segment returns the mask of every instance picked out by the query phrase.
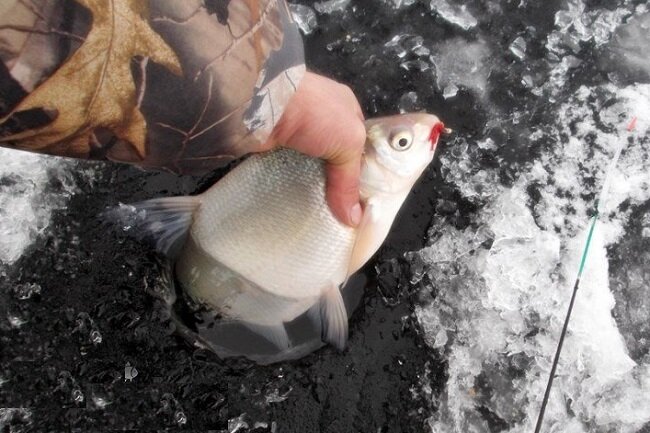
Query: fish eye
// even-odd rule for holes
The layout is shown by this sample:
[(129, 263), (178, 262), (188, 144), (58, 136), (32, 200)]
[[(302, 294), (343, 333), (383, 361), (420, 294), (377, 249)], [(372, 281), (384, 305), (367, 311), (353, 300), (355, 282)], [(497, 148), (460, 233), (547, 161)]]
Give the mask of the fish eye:
[(394, 134), (391, 138), (390, 143), (393, 148), (398, 151), (404, 151), (410, 148), (412, 144), (413, 140), (412, 134), (408, 131), (403, 130)]

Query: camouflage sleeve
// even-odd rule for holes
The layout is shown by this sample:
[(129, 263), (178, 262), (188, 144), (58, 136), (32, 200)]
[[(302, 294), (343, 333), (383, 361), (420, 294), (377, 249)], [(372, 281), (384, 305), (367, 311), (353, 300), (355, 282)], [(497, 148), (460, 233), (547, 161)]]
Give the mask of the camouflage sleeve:
[(112, 160), (183, 173), (206, 172), (257, 148), (268, 136), (305, 71), (302, 42), (284, 0), (1, 0), (0, 8), (0, 145), (29, 151), (82, 158)]

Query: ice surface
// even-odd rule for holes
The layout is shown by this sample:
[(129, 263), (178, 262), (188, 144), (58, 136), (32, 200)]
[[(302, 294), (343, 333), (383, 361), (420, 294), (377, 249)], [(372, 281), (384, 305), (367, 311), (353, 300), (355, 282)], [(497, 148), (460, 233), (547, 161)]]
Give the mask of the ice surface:
[(465, 30), (471, 29), (477, 25), (477, 20), (467, 9), (465, 5), (457, 5), (454, 1), (453, 3), (446, 0), (430, 0), (430, 7), (432, 11), (436, 13), (444, 20)]
[(312, 33), (318, 26), (316, 14), (313, 9), (307, 6), (296, 4), (289, 3), (289, 7), (292, 14), (294, 20), (304, 35), (308, 35)]
[[(41, 156), (25, 152), (0, 148), (0, 203), (0, 264), (13, 264), (30, 244), (47, 229), (52, 211), (65, 205), (69, 197), (76, 191), (68, 169), (75, 163), (70, 161), (47, 156)], [(51, 185), (51, 180), (56, 180), (57, 186)]]
[[(436, 403), (440, 410), (429, 419), (432, 432), (533, 431), (578, 266), (595, 197), (602, 186), (609, 161), (623, 142), (626, 147), (612, 176), (611, 190), (593, 240), (545, 418), (545, 431), (580, 432), (636, 432), (650, 420), (650, 359), (635, 361), (613, 317), (614, 298), (612, 284), (627, 283), (613, 281), (608, 248), (620, 241), (633, 209), (650, 201), (650, 85), (639, 84), (621, 88), (610, 85), (579, 88), (565, 103), (559, 104), (556, 123), (531, 136), (531, 142), (547, 138), (553, 143), (508, 186), (500, 185), (495, 169), (479, 168), (474, 162), (481, 152), (494, 152), (501, 144), (483, 140), (479, 146), (459, 138), (441, 158), (443, 177), (458, 188), (464, 198), (481, 206), (467, 228), (457, 229), (441, 214), (430, 229), (431, 246), (406, 257), (417, 263), (424, 262), (428, 278), (439, 293), (435, 299), (418, 305), (416, 312), (430, 346), (444, 352), (448, 365), (446, 388)], [(635, 279), (640, 291), (650, 284), (650, 276), (642, 260), (628, 266), (626, 279)], [(636, 323), (649, 323), (650, 311), (646, 307), (634, 309)], [(626, 128), (634, 115), (638, 119), (631, 133)]]

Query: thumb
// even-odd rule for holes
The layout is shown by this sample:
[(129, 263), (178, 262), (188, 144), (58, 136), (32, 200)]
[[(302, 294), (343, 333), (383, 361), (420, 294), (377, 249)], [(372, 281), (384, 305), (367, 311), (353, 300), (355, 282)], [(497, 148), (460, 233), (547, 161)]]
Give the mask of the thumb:
[(360, 223), (362, 215), (362, 210), (359, 201), (359, 179), (361, 167), (361, 155), (359, 155), (340, 163), (329, 162), (326, 166), (327, 180), (327, 189), (326, 196), (330, 207), (335, 216), (342, 222), (350, 226), (355, 227)]

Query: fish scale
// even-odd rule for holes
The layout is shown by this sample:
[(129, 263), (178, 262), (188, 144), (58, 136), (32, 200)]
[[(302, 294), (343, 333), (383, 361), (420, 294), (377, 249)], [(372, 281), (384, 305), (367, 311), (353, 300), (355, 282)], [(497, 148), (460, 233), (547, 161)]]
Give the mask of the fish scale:
[(190, 236), (197, 245), (216, 260), (267, 291), (280, 296), (300, 298), (318, 296), (333, 283), (344, 278), (354, 241), (354, 229), (341, 224), (331, 212), (325, 199), (325, 175), (322, 161), (307, 157), (293, 150), (284, 149), (251, 157), (204, 194), (200, 206), (195, 214)]

